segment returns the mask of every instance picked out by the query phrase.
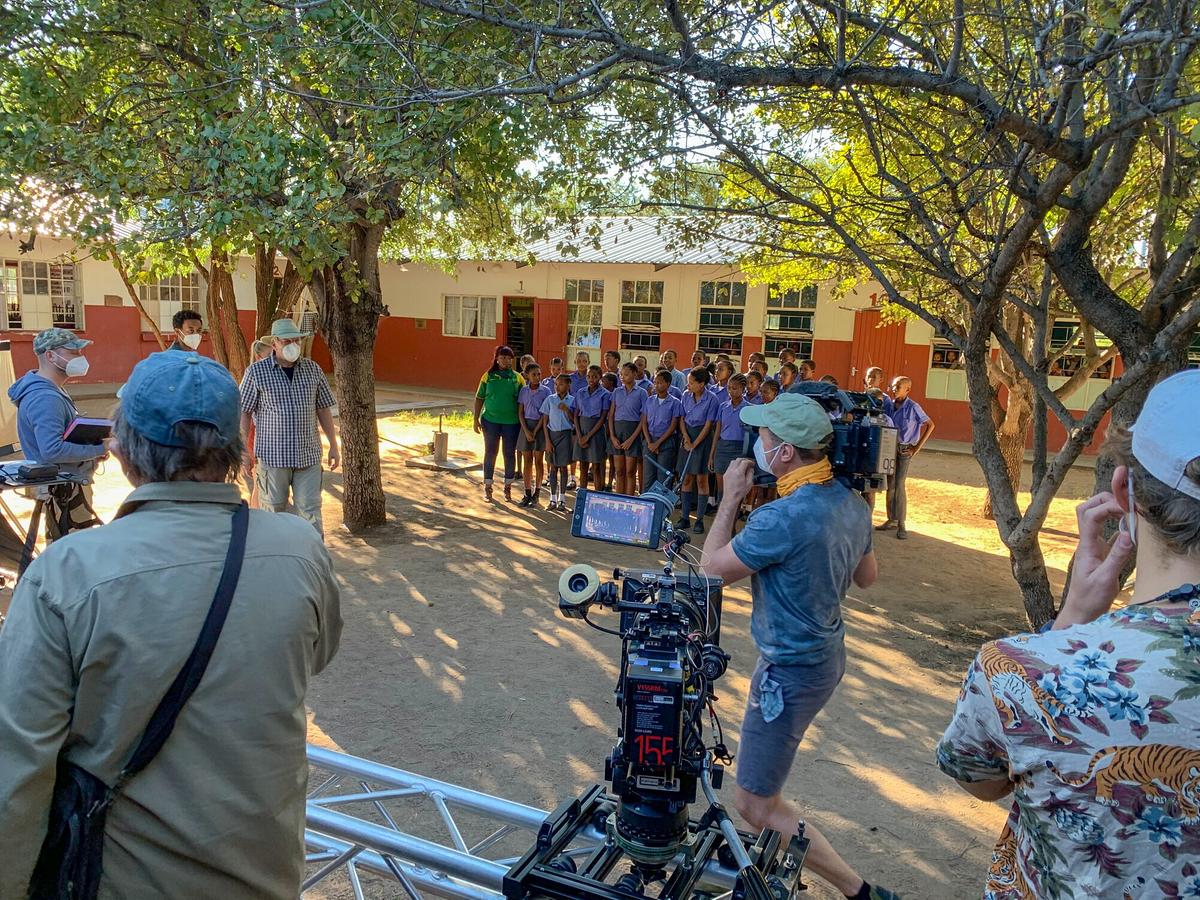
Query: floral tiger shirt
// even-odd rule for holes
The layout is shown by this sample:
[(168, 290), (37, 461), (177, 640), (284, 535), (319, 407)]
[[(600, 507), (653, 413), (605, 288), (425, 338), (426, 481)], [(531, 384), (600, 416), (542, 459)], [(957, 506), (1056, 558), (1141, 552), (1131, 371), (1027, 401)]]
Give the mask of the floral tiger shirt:
[(985, 644), (966, 674), (954, 717), (937, 751), (938, 765), (947, 774), (966, 783), (1007, 778), (1014, 783), (1013, 808), (994, 850), (983, 894), (985, 900), (1028, 898), (1200, 898), (1200, 601), (1135, 605), (1108, 614), (1091, 623), (1037, 635), (1022, 635)]

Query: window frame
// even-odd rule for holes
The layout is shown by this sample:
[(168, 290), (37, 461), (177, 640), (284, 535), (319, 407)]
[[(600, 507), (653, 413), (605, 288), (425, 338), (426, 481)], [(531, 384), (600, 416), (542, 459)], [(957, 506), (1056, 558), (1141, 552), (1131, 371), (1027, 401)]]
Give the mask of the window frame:
[[(646, 353), (658, 353), (661, 347), (661, 324), (665, 293), (665, 282), (660, 280), (621, 279), (621, 298), (619, 332), (619, 349)], [(644, 315), (653, 321), (631, 321)]]
[[(1078, 337), (1077, 331), (1081, 324), (1080, 320), (1068, 317), (1062, 317), (1053, 319), (1047, 336), (1048, 352), (1056, 357), (1064, 346)], [(1053, 364), (1055, 371), (1050, 372), (1051, 377), (1060, 377), (1066, 379), (1072, 378), (1087, 355), (1081, 350), (1071, 350), (1058, 357)], [(1114, 360), (1110, 359), (1089, 375), (1089, 379), (1113, 380)], [(1071, 328), (1071, 337), (1059, 339), (1054, 338), (1054, 330), (1062, 325)], [(1096, 333), (1096, 342), (1099, 348), (1106, 349), (1111, 345), (1112, 341), (1101, 334)]]
[[(564, 282), (563, 295), (567, 302), (567, 351), (569, 356), (581, 350), (590, 353), (599, 350), (601, 346), (603, 326), (603, 308), (606, 285), (604, 278), (566, 278)], [(587, 314), (586, 332), (580, 330), (581, 313), (586, 310)], [(585, 285), (585, 299), (580, 299), (580, 289)], [(576, 337), (588, 337), (588, 342), (577, 342)], [(594, 343), (590, 342), (594, 334)]]
[[(965, 369), (965, 357), (951, 342), (936, 337), (931, 339), (929, 363), (928, 367), (932, 370), (960, 371)], [(951, 363), (945, 358), (948, 353), (956, 354), (955, 360)], [(943, 359), (935, 361), (935, 356), (941, 352)]]
[[(442, 294), (442, 315), (441, 324), (442, 336), (476, 340), (495, 341), (499, 323), (499, 295), (485, 294)], [(448, 330), (447, 324), (450, 320), (449, 312), (451, 301), (457, 302), (458, 320), (458, 331)], [(491, 334), (486, 334), (483, 325), (486, 320), (484, 313), (489, 300), (491, 305)], [(468, 333), (464, 323), (467, 309), (471, 311), (475, 334)], [(465, 305), (465, 300), (474, 304), (469, 307)]]
[[(41, 330), (25, 325), (31, 315), (48, 314), (52, 327), (61, 327), (79, 331), (84, 329), (85, 323), (79, 264), (73, 260), (51, 259), (4, 259), (2, 279), (4, 330), (21, 331)], [(15, 265), (15, 296), (10, 289), (9, 270)], [(14, 323), (11, 315), (13, 298), (20, 318)]]
[[(781, 291), (778, 284), (773, 283), (768, 286), (767, 300), (763, 322), (763, 353), (770, 359), (777, 358), (780, 351), (786, 349), (794, 350), (799, 359), (813, 358), (814, 330), (818, 291), (816, 284), (810, 284), (798, 290)], [(806, 318), (807, 328), (802, 324)]]
[[(173, 317), (178, 310), (191, 309), (205, 318), (207, 294), (207, 283), (199, 271), (160, 276), (154, 280), (137, 285), (139, 299), (154, 316), (160, 329), (165, 332), (173, 331)], [(203, 329), (207, 331), (207, 322)]]
[(727, 279), (700, 281), (698, 294), (699, 298), (697, 325), (697, 349), (712, 356), (722, 352), (739, 359), (743, 352), (745, 333), (745, 311), (748, 289), (746, 282)]

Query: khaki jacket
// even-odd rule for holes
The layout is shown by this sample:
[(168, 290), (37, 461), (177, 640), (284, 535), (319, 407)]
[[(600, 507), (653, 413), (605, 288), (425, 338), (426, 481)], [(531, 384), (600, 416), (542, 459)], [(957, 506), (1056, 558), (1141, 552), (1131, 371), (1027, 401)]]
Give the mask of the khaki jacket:
[[(297, 517), (253, 510), (250, 517), (246, 556), (231, 609), (206, 672), (161, 752), (125, 789), (108, 812), (101, 897), (295, 898), (302, 876), (305, 791), (307, 782), (305, 694), (310, 676), (324, 669), (336, 651), (342, 626), (337, 587), (329, 558), (313, 527)], [(22, 898), (46, 829), (58, 754), (113, 784), (164, 693), (191, 651), (213, 598), (229, 542), (238, 489), (228, 484), (180, 482), (148, 484), (133, 490), (111, 524), (69, 534), (37, 558), (17, 585), (8, 622), (0, 632), (0, 900)]]

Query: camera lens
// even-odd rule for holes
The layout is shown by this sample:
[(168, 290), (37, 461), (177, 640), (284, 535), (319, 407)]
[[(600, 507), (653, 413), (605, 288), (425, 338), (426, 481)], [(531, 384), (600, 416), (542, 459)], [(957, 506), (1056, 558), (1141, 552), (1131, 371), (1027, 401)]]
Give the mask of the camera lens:
[(589, 580), (585, 574), (577, 574), (569, 579), (568, 584), (572, 592), (580, 592), (586, 588)]

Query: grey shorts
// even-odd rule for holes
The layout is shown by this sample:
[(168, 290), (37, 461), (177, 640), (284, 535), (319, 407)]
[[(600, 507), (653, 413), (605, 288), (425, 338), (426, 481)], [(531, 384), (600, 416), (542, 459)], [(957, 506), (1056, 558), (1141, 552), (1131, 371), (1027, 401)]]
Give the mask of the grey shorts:
[[(743, 722), (737, 756), (736, 782), (744, 790), (759, 797), (772, 797), (781, 793), (801, 741), (807, 728), (830, 699), (845, 671), (845, 651), (841, 648), (835, 656), (819, 664), (782, 666), (759, 659), (751, 679), (749, 698)], [(764, 684), (767, 696), (764, 710)]]

